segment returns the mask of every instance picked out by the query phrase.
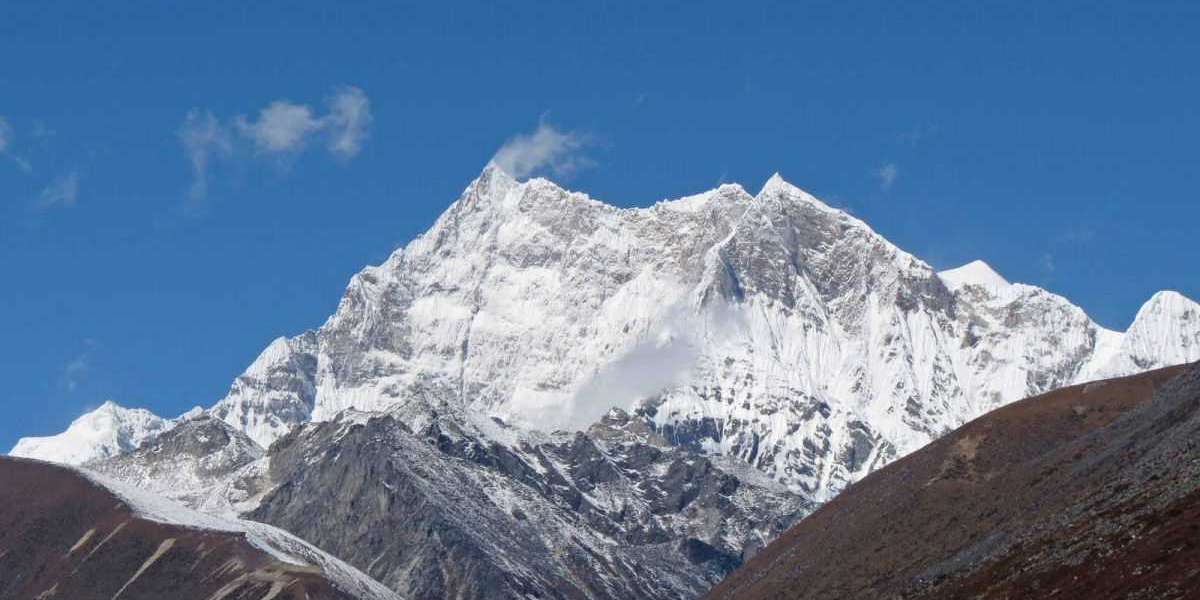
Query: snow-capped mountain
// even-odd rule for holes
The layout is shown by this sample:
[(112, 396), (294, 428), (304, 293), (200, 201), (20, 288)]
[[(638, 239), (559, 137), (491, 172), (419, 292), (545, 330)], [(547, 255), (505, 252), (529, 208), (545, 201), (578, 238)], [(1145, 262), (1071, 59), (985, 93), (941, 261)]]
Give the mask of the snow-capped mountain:
[(1200, 305), (1175, 291), (1162, 291), (1155, 294), (1139, 311), (1131, 327), (1120, 337), (1110, 336), (1109, 343), (1113, 349), (1110, 354), (1101, 354), (1094, 366), (1095, 374), (1089, 374), (1089, 378), (1109, 377), (1146, 370), (1162, 366), (1195, 361), (1200, 353)]
[[(540, 428), (584, 428), (612, 407), (644, 410), (673, 442), (740, 459), (820, 501), (872, 469), (997, 406), (1096, 374), (1112, 375), (1200, 358), (1194, 303), (1151, 301), (1125, 335), (1100, 328), (1068, 300), (1037, 287), (1009, 283), (981, 262), (941, 273), (882, 238), (862, 221), (826, 205), (776, 175), (753, 197), (736, 184), (645, 208), (619, 209), (537, 178), (519, 183), (491, 164), (428, 231), (381, 264), (354, 275), (336, 313), (318, 330), (272, 344), (212, 411), (264, 444), (306, 419), (326, 420), (346, 408), (381, 410), (422, 388), (475, 411)], [(1145, 331), (1173, 333), (1156, 345), (1131, 342)]]
[[(21, 438), (9, 453), (13, 456), (34, 458), (67, 464), (79, 465), (94, 460), (110, 457), (136, 448), (144, 441), (174, 426), (179, 420), (164, 419), (145, 409), (131, 409), (122, 407), (111, 401), (106, 401), (99, 407), (77, 418), (64, 432), (51, 436)], [(198, 413), (201, 409), (197, 408), (179, 419)]]
[(1200, 359), (1200, 306), (1172, 291), (1155, 294), (1124, 333), (1105, 330), (1066, 299), (1037, 287), (1009, 282), (981, 261), (939, 273), (858, 221), (775, 176), (754, 196), (735, 184), (645, 208), (619, 209), (537, 178), (520, 183), (490, 164), (424, 235), (352, 278), (335, 314), (317, 329), (273, 341), (211, 409), (170, 421), (109, 405), (82, 418), (61, 436), (21, 440), (13, 453), (77, 463), (213, 514), (241, 514), (294, 531), (390, 586), (415, 597), (508, 595), (677, 598), (694, 596), (762, 547), (771, 537), (857, 479), (993, 408), (1072, 383)]
[(299, 423), (330, 419), (344, 409), (383, 410), (418, 392), (526, 427), (583, 429), (614, 407), (642, 412), (672, 443), (738, 459), (816, 500), (825, 500), (849, 482), (996, 406), (1080, 380), (1126, 373), (1200, 358), (1200, 327), (1195, 303), (1171, 292), (1155, 295), (1124, 334), (1101, 329), (1066, 299), (1036, 287), (1010, 283), (981, 261), (942, 273), (893, 245), (862, 222), (774, 176), (755, 196), (735, 184), (645, 208), (620, 209), (538, 178), (520, 183), (490, 164), (424, 235), (352, 278), (335, 314), (316, 330), (273, 342), (210, 411), (265, 447)]

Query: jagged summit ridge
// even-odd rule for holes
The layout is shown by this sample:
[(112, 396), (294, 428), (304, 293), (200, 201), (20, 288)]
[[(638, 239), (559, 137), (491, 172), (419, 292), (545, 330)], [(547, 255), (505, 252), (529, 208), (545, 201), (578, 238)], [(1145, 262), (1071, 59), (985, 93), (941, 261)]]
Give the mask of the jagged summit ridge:
[[(830, 207), (775, 175), (753, 197), (737, 184), (643, 208), (616, 208), (539, 178), (520, 182), (489, 166), (427, 232), (380, 264), (355, 275), (336, 313), (316, 332), (314, 417), (325, 420), (348, 406), (377, 411), (413, 395), (432, 394), (510, 420), (562, 426), (578, 414), (600, 415), (607, 406), (646, 406), (677, 440), (736, 455), (793, 484), (803, 479), (814, 489), (844, 480), (993, 406), (1072, 381), (1102, 343), (1105, 333), (1065, 299), (1031, 286), (1014, 286), (1007, 296), (951, 289), (927, 264), (895, 247), (859, 220)], [(998, 354), (982, 339), (990, 337), (1012, 349)], [(590, 411), (579, 408), (593, 402), (605, 405)], [(821, 451), (805, 450), (804, 436)]]
[(996, 406), (1102, 372), (1121, 371), (1188, 356), (1186, 310), (1160, 313), (1182, 334), (1166, 347), (1129, 343), (1129, 335), (1103, 330), (1068, 300), (1035, 287), (1008, 283), (991, 269), (967, 269), (981, 285), (955, 285), (955, 270), (938, 274), (926, 263), (895, 246), (864, 223), (773, 175), (754, 197), (736, 184), (643, 208), (618, 208), (538, 178), (520, 182), (490, 164), (428, 230), (380, 264), (354, 275), (336, 311), (319, 329), (273, 343), (210, 411), (265, 447), (299, 423), (329, 420), (347, 408), (376, 412), (419, 400), (532, 427), (583, 429), (613, 406), (650, 415), (659, 432), (673, 443), (736, 459), (816, 499), (828, 498), (846, 483)]

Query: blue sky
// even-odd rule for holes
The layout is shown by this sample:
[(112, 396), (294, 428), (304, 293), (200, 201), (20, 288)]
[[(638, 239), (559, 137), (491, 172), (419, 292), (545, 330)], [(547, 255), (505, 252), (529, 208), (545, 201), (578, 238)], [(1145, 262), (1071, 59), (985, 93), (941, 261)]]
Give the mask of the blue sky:
[(982, 257), (1009, 279), (1039, 284), (1069, 297), (1106, 326), (1124, 328), (1145, 298), (1166, 287), (1200, 298), (1197, 189), (1200, 177), (1200, 11), (1196, 3), (963, 3), (708, 3), (419, 3), (93, 3), (8, 3), (0, 16), (0, 374), (0, 450), (22, 435), (52, 433), (107, 398), (172, 416), (195, 404), (209, 405), (272, 338), (317, 326), (333, 311), (348, 278), (428, 227), (505, 141), (548, 123), (572, 148), (543, 170), (569, 186), (618, 205), (642, 205), (736, 181), (755, 191), (774, 171), (831, 203), (851, 210), (890, 239), (941, 269)]

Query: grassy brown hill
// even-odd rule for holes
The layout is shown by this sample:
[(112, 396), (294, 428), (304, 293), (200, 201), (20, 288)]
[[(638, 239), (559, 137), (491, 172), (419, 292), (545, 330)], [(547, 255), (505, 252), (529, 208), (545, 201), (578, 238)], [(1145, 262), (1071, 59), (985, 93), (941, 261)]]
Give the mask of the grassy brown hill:
[(162, 600), (340, 600), (354, 597), (335, 587), (319, 568), (282, 562), (255, 546), (239, 533), (188, 528), (139, 518), (121, 498), (70, 468), (37, 461), (0, 457), (0, 599), (35, 600)]
[(986, 415), (862, 480), (795, 526), (713, 589), (709, 599), (805, 598), (1200, 598), (1200, 366), (1193, 365), (1163, 369), (1135, 376), (1070, 387), (1015, 403)]

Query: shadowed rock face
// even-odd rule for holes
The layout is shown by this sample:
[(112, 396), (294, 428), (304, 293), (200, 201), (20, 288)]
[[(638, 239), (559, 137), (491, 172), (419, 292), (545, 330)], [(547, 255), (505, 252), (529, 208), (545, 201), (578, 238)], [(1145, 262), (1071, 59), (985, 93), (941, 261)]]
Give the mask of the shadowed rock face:
[(403, 595), (415, 598), (695, 598), (812, 507), (782, 488), (744, 482), (705, 457), (669, 446), (645, 420), (614, 411), (588, 432), (495, 441), (514, 431), (497, 422), (491, 438), (481, 437), (475, 425), (442, 414), (420, 419), (377, 415), (309, 425), (281, 439), (271, 449), (271, 479), (280, 484), (249, 517), (286, 529), (335, 554)]
[(1193, 598), (1200, 566), (1200, 448), (1200, 364), (1071, 387), (1016, 403), (981, 417), (919, 451), (867, 477), (794, 527), (711, 591), (709, 598)]
[(69, 468), (23, 459), (0, 458), (0, 575), (0, 599), (145, 600), (256, 600), (351, 599), (328, 582), (318, 569), (281, 562), (248, 543), (241, 534), (192, 529), (140, 519), (118, 497)]

